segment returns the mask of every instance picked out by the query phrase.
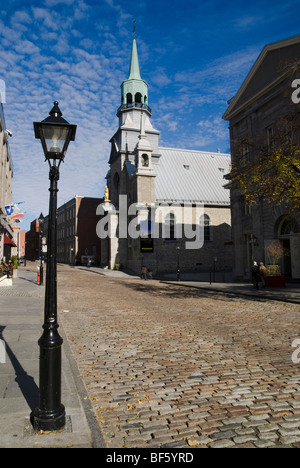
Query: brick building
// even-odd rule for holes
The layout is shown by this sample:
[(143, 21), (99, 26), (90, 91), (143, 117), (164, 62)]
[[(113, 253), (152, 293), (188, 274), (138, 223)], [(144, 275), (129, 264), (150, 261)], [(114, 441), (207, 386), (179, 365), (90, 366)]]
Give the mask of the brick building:
[[(93, 198), (76, 196), (59, 207), (57, 211), (57, 261), (61, 263), (72, 264), (86, 264), (89, 258), (93, 264), (99, 265), (100, 261), (100, 252), (101, 244), (96, 232), (97, 219), (96, 214), (97, 207), (104, 200), (99, 198)], [(47, 238), (48, 222), (48, 215), (44, 222), (44, 232), (43, 236)]]
[(39, 219), (36, 219), (31, 222), (30, 226), (30, 230), (26, 232), (25, 237), (25, 256), (26, 260), (36, 261), (39, 257), (40, 227)]

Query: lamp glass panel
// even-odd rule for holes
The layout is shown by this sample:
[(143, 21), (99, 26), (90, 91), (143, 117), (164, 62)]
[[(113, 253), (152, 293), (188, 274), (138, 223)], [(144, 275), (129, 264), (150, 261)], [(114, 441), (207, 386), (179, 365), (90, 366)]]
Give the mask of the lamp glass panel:
[(65, 143), (68, 136), (69, 126), (55, 126), (43, 125), (41, 129), (44, 136), (46, 147), (48, 152), (53, 153), (62, 153), (64, 148)]

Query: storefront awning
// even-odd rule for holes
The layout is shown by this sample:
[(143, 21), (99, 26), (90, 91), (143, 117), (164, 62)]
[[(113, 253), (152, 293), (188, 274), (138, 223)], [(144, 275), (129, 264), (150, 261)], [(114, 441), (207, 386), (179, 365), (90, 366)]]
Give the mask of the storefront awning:
[(4, 235), (4, 244), (7, 245), (11, 246), (12, 247), (17, 247), (15, 243), (14, 243), (12, 239), (11, 239), (6, 235)]

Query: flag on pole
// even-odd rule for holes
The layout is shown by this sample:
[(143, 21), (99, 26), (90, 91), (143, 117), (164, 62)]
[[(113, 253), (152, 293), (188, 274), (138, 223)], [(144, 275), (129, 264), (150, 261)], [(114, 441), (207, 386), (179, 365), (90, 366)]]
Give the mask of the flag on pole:
[(16, 214), (20, 212), (20, 208), (17, 206), (23, 203), (25, 202), (19, 202), (17, 203), (13, 203), (4, 207), (6, 212), (7, 216), (10, 216), (15, 213)]

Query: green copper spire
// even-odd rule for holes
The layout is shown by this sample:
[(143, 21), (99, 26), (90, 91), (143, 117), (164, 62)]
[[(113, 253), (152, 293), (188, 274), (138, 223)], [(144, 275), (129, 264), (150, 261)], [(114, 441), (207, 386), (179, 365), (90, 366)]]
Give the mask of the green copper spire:
[(131, 55), (130, 66), (129, 75), (128, 80), (134, 79), (139, 80), (141, 80), (138, 57), (137, 50), (136, 40), (134, 37), (133, 42)]
[(141, 79), (140, 73), (138, 57), (136, 41), (134, 36), (132, 47), (130, 63), (129, 75), (128, 79), (124, 81), (121, 85), (121, 106), (118, 111), (130, 108), (137, 108), (144, 109), (151, 116), (151, 110), (148, 105), (148, 85), (145, 80)]

